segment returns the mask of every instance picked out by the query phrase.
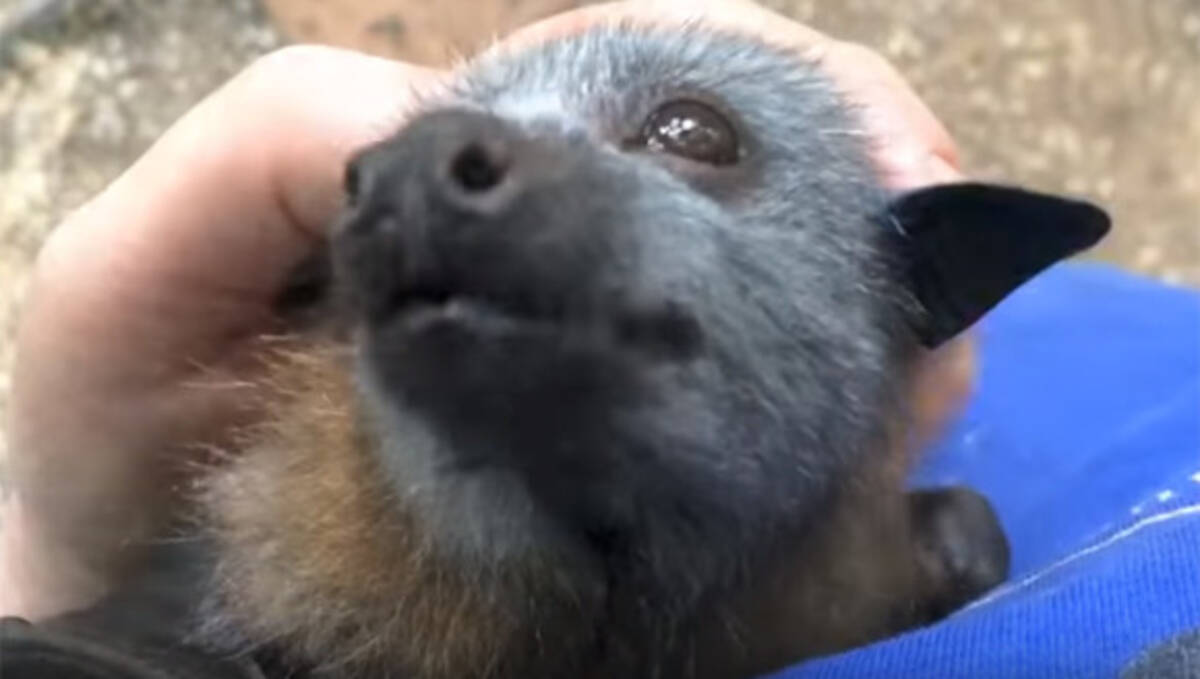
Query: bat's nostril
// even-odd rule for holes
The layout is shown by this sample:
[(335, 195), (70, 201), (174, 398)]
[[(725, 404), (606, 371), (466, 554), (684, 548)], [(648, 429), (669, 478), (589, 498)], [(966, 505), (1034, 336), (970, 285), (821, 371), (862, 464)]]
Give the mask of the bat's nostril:
[(453, 158), (450, 168), (450, 176), (459, 188), (469, 193), (481, 193), (489, 191), (501, 183), (507, 170), (506, 163), (499, 157), (478, 143), (470, 143)]

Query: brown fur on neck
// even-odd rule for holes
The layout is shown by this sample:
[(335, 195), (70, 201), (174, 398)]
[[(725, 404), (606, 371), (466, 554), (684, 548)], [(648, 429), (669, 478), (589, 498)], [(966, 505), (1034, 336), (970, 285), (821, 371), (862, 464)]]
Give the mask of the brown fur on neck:
[[(393, 498), (372, 454), (372, 445), (362, 423), (345, 350), (332, 345), (280, 352), (265, 388), (269, 414), (264, 424), (248, 434), (236, 460), (210, 478), (202, 499), (218, 552), (211, 630), (282, 648), (290, 661), (327, 667), (340, 676), (494, 677), (519, 675), (527, 659), (582, 651), (592, 641), (588, 621), (576, 619), (553, 629), (539, 629), (540, 622), (578, 618), (577, 593), (561, 587), (544, 565), (532, 561), (498, 565), (490, 573), (469, 573), (439, 557), (422, 534), (420, 525)], [(529, 603), (537, 601), (536, 619)]]

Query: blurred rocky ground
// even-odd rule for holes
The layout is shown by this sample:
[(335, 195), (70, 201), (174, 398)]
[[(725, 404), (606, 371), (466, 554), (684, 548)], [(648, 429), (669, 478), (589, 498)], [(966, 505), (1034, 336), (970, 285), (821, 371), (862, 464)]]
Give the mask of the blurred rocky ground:
[[(870, 45), (892, 59), (957, 137), (970, 175), (1089, 196), (1111, 207), (1117, 227), (1113, 237), (1093, 256), (1172, 281), (1200, 286), (1200, 0), (1044, 0), (1040, 2), (1000, 3), (983, 0), (767, 0), (770, 6), (827, 32)], [(0, 0), (0, 418), (5, 410), (13, 328), (31, 262), (40, 243), (58, 220), (101, 188), (139, 155), (176, 117), (253, 58), (289, 41), (326, 42), (429, 63), (443, 63), (518, 25), (581, 2), (568, 0), (29, 0)]]

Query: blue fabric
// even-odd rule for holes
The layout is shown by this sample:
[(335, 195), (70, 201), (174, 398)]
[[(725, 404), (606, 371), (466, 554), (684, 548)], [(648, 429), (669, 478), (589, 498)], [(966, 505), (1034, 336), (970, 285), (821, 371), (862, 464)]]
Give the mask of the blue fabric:
[(855, 678), (1018, 679), (1115, 677), (1143, 649), (1200, 623), (1200, 293), (1164, 285), (1098, 265), (1076, 263), (1057, 266), (1020, 289), (982, 322), (979, 390), (961, 420), (916, 471), (912, 483), (919, 486), (963, 482), (986, 494), (994, 503), (1012, 543), (1012, 575), (1007, 585), (938, 624), (841, 655), (815, 660), (774, 675), (779, 679)]

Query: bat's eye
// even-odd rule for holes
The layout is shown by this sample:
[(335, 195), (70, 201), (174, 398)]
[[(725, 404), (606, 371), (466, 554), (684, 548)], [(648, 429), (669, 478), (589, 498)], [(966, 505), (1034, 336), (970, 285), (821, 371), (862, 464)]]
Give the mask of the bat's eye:
[(726, 117), (709, 106), (694, 100), (681, 99), (669, 102), (661, 106), (650, 115), (642, 127), (639, 141), (651, 150), (683, 157), (695, 161), (713, 165), (728, 165), (736, 163), (742, 154), (735, 128)]

